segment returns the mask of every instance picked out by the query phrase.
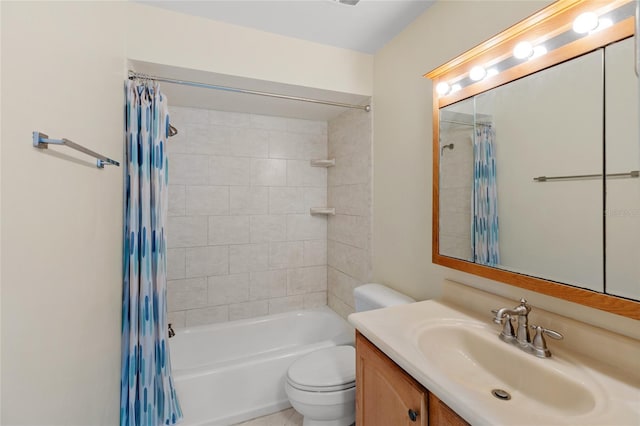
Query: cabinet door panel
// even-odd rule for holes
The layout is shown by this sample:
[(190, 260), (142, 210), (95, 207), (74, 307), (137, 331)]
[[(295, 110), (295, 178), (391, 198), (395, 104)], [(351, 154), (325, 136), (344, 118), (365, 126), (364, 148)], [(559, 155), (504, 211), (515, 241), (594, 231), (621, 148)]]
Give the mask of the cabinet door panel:
[[(372, 344), (358, 333), (356, 341), (356, 390), (357, 394), (356, 407), (356, 426), (418, 426), (428, 426), (427, 399), (427, 392), (391, 360)], [(409, 413), (410, 409), (415, 414), (414, 421)]]
[(433, 394), (429, 393), (429, 426), (468, 426), (470, 425), (459, 416), (449, 407), (441, 401)]

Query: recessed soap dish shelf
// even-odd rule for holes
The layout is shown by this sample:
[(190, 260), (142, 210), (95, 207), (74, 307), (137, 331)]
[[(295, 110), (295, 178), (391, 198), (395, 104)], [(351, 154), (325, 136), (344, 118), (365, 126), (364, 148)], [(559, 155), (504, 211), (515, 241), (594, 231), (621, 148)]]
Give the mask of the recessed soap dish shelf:
[(320, 207), (310, 208), (310, 214), (313, 215), (335, 215), (335, 208)]
[[(322, 167), (326, 168), (335, 166), (335, 158), (331, 159), (321, 159), (311, 160), (310, 163), (312, 167)], [(335, 208), (323, 207), (313, 207), (309, 209), (311, 215), (335, 215)]]
[(322, 167), (326, 168), (335, 166), (335, 158), (331, 159), (323, 159), (311, 160), (310, 163), (312, 167)]

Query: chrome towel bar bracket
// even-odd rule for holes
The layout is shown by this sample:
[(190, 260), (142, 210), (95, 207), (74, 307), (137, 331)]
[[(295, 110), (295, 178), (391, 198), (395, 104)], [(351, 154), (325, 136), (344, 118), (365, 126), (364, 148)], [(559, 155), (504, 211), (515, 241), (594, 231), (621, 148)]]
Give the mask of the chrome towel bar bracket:
[(120, 163), (101, 154), (97, 153), (74, 142), (67, 139), (50, 139), (48, 135), (35, 131), (33, 133), (33, 146), (39, 149), (48, 149), (48, 145), (51, 144), (65, 146), (91, 156), (97, 159), (96, 164), (97, 167), (102, 169), (106, 165), (111, 165), (120, 166)]

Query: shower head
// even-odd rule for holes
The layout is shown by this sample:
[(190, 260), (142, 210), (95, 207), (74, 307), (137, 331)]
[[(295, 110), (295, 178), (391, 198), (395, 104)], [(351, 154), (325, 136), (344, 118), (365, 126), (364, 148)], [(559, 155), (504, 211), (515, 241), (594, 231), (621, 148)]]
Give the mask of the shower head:
[(450, 144), (442, 146), (441, 149), (441, 155), (442, 157), (445, 148), (452, 150), (454, 149), (454, 145), (455, 144), (451, 143)]

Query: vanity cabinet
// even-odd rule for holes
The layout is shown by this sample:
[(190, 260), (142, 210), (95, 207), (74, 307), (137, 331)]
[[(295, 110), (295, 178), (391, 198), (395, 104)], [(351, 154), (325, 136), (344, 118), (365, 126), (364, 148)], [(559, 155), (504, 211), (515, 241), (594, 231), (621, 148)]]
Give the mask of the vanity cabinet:
[(356, 331), (356, 426), (363, 426), (462, 426), (468, 424), (450, 408), (421, 385), (361, 334)]

